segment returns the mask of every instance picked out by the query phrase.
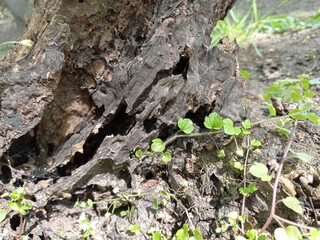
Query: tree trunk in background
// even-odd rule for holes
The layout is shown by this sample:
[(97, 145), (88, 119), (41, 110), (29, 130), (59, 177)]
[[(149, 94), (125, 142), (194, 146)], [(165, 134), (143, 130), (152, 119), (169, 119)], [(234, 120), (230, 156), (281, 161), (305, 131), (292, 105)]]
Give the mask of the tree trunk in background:
[[(24, 176), (24, 183), (36, 182), (36, 179), (60, 179), (45, 187), (35, 185), (30, 194), (35, 196), (35, 206), (45, 207), (52, 198), (60, 196), (71, 196), (77, 189), (89, 186), (118, 187), (124, 192), (137, 191), (142, 180), (153, 178), (162, 167), (155, 160), (141, 161), (134, 157), (134, 150), (138, 148), (146, 150), (152, 139), (158, 137), (165, 139), (175, 130), (178, 119), (182, 117), (190, 118), (201, 127), (204, 117), (213, 110), (236, 121), (240, 121), (243, 110), (238, 107), (242, 87), (236, 71), (236, 47), (224, 43), (210, 50), (210, 31), (219, 19), (223, 19), (236, 0), (197, 0), (193, 1), (155, 0), (120, 0), (116, 1), (102, 0), (63, 0), (43, 1), (37, 0), (35, 4), (31, 19), (23, 39), (32, 39), (35, 43), (33, 47), (16, 46), (6, 59), (0, 63), (0, 92), (1, 96), (0, 127), (0, 154), (2, 158), (2, 181), (7, 182), (12, 177), (20, 178), (14, 168)], [(162, 176), (156, 176), (157, 181), (161, 181)]]

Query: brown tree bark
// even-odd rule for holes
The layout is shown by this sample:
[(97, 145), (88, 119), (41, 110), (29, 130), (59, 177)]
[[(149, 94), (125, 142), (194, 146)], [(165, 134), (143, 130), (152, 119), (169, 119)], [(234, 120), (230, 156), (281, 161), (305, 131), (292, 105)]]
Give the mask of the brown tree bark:
[[(71, 196), (77, 189), (89, 186), (118, 187), (125, 191), (136, 191), (139, 187), (139, 176), (146, 180), (146, 173), (156, 174), (157, 170), (146, 167), (147, 163), (136, 159), (133, 153), (136, 148), (147, 149), (152, 139), (157, 137), (166, 138), (172, 133), (179, 118), (187, 116), (200, 126), (204, 117), (213, 110), (236, 121), (241, 120), (242, 110), (237, 107), (240, 99), (242, 86), (236, 70), (236, 56), (237, 48), (222, 45), (210, 49), (210, 31), (219, 19), (223, 19), (227, 12), (233, 5), (236, 0), (197, 0), (193, 1), (128, 0), (111, 1), (107, 0), (55, 0), (51, 1), (36, 1), (27, 31), (22, 38), (34, 40), (33, 47), (16, 46), (0, 65), (0, 156), (2, 156), (2, 182), (18, 176), (14, 168), (19, 169), (24, 166), (22, 173), (24, 183), (38, 180), (60, 178), (49, 186), (43, 187), (36, 185), (30, 193), (36, 199), (34, 205), (44, 208), (51, 199), (60, 196)], [(158, 164), (153, 162), (155, 168), (161, 168)]]

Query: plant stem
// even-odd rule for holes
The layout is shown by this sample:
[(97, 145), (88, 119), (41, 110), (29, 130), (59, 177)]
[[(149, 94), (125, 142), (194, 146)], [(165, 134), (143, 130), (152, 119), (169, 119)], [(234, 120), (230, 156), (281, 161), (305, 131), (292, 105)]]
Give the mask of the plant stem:
[(192, 231), (192, 233), (195, 229), (195, 228), (192, 222), (187, 209), (186, 208), (182, 203), (176, 196), (172, 194), (171, 196), (175, 199), (178, 204), (182, 207), (186, 214), (189, 222), (190, 227)]
[(23, 227), (23, 216), (20, 212), (20, 221), (19, 234), (19, 238), (17, 239), (21, 240)]
[[(250, 149), (250, 138), (248, 135), (247, 140), (247, 144), (248, 146), (245, 159), (244, 166), (244, 170), (243, 175), (244, 173), (243, 182), (243, 187), (245, 190), (246, 186), (246, 182), (247, 178), (246, 179), (247, 169), (247, 165)], [(246, 197), (247, 196), (243, 195), (243, 196), (242, 204), (241, 215), (243, 215), (245, 211), (245, 203)], [(244, 224), (241, 220), (241, 227), (244, 231)]]
[[(167, 145), (173, 141), (178, 138), (193, 137), (197, 137), (211, 135), (224, 132), (224, 130), (219, 130), (217, 131), (212, 131), (199, 133), (183, 134), (178, 134), (179, 131), (174, 135), (168, 139), (164, 142), (163, 141), (163, 145)], [(251, 124), (252, 126), (267, 122), (276, 121), (282, 119), (290, 118), (292, 116), (299, 115), (309, 110), (311, 110), (310, 109), (290, 114), (287, 115), (270, 118), (265, 119), (260, 121), (254, 122)]]
[(278, 220), (289, 224), (292, 225), (302, 228), (310, 230), (314, 228), (312, 227), (311, 227), (304, 225), (296, 223), (286, 219), (280, 217), (276, 215), (274, 215), (274, 218)]
[(260, 235), (267, 229), (275, 215), (276, 199), (278, 187), (279, 182), (282, 171), (284, 164), (286, 161), (289, 150), (295, 136), (295, 134), (297, 126), (298, 121), (296, 120), (295, 120), (293, 129), (289, 140), (284, 152), (281, 162), (279, 166), (274, 184), (273, 191), (272, 204), (270, 212), (270, 215), (266, 222), (260, 231), (259, 234)]

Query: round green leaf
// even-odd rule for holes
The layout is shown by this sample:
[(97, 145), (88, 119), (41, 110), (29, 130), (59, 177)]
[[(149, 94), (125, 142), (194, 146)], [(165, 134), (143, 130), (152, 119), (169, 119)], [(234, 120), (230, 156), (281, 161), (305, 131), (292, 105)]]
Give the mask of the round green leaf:
[(194, 130), (193, 122), (190, 119), (186, 118), (180, 118), (178, 122), (178, 126), (184, 133), (189, 134)]
[(139, 150), (135, 151), (135, 155), (137, 158), (141, 158), (142, 156), (142, 150), (141, 149), (137, 149)]
[(300, 202), (297, 198), (293, 197), (288, 197), (282, 200), (282, 201), (286, 206), (294, 211), (299, 214), (302, 214), (303, 212), (302, 205), (301, 207)]
[(161, 161), (165, 163), (170, 162), (172, 158), (169, 152), (165, 152), (162, 156), (161, 159)]
[(255, 162), (250, 168), (249, 171), (252, 175), (256, 177), (261, 179), (263, 181), (269, 181), (273, 178), (272, 177), (268, 175), (268, 168), (263, 163), (259, 163)]
[(161, 235), (161, 233), (159, 232), (155, 232), (154, 234), (153, 232), (152, 240), (162, 240)]
[(218, 113), (214, 112), (215, 113), (212, 113), (208, 116), (205, 117), (204, 126), (208, 129), (214, 129), (218, 130), (222, 128), (223, 127), (223, 123), (222, 119)]
[(152, 151), (157, 152), (162, 152), (165, 148), (161, 139), (157, 138), (158, 139), (153, 139), (152, 142), (153, 142), (151, 146)]

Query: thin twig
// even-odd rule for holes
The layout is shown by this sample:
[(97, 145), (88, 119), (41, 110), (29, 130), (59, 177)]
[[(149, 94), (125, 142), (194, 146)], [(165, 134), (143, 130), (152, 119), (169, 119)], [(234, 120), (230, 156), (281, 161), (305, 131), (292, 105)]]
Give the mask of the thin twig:
[(289, 150), (295, 136), (296, 128), (297, 130), (297, 125), (298, 121), (296, 120), (295, 119), (294, 125), (290, 138), (286, 147), (280, 164), (277, 173), (276, 178), (274, 183), (272, 200), (272, 204), (270, 212), (270, 215), (266, 222), (260, 231), (259, 234), (260, 235), (267, 229), (275, 215), (276, 199), (277, 195), (277, 191), (279, 182), (283, 167), (286, 161)]
[(186, 208), (182, 203), (176, 196), (172, 194), (171, 196), (176, 200), (178, 204), (182, 207), (186, 214), (188, 219), (191, 230), (194, 231), (195, 229), (195, 228), (192, 222), (187, 209)]
[(300, 228), (308, 229), (309, 230), (313, 229), (315, 228), (304, 225), (300, 224), (299, 224), (295, 222), (293, 222), (289, 220), (282, 218), (276, 215), (272, 216), (275, 217), (273, 218), (282, 222), (284, 222), (288, 224), (296, 226)]
[(312, 197), (309, 197), (309, 200), (314, 214), (316, 222), (318, 222), (318, 220), (316, 212), (313, 204)]
[[(247, 140), (247, 146), (248, 146), (245, 159), (244, 166), (244, 170), (243, 175), (244, 173), (243, 182), (243, 186), (244, 190), (246, 187), (247, 177), (246, 179), (247, 169), (247, 165), (250, 149), (250, 138), (248, 135)], [(242, 204), (241, 215), (243, 215), (245, 211), (245, 203), (246, 197), (247, 196), (243, 195), (243, 196)], [(241, 228), (244, 229), (244, 222), (241, 221)]]

